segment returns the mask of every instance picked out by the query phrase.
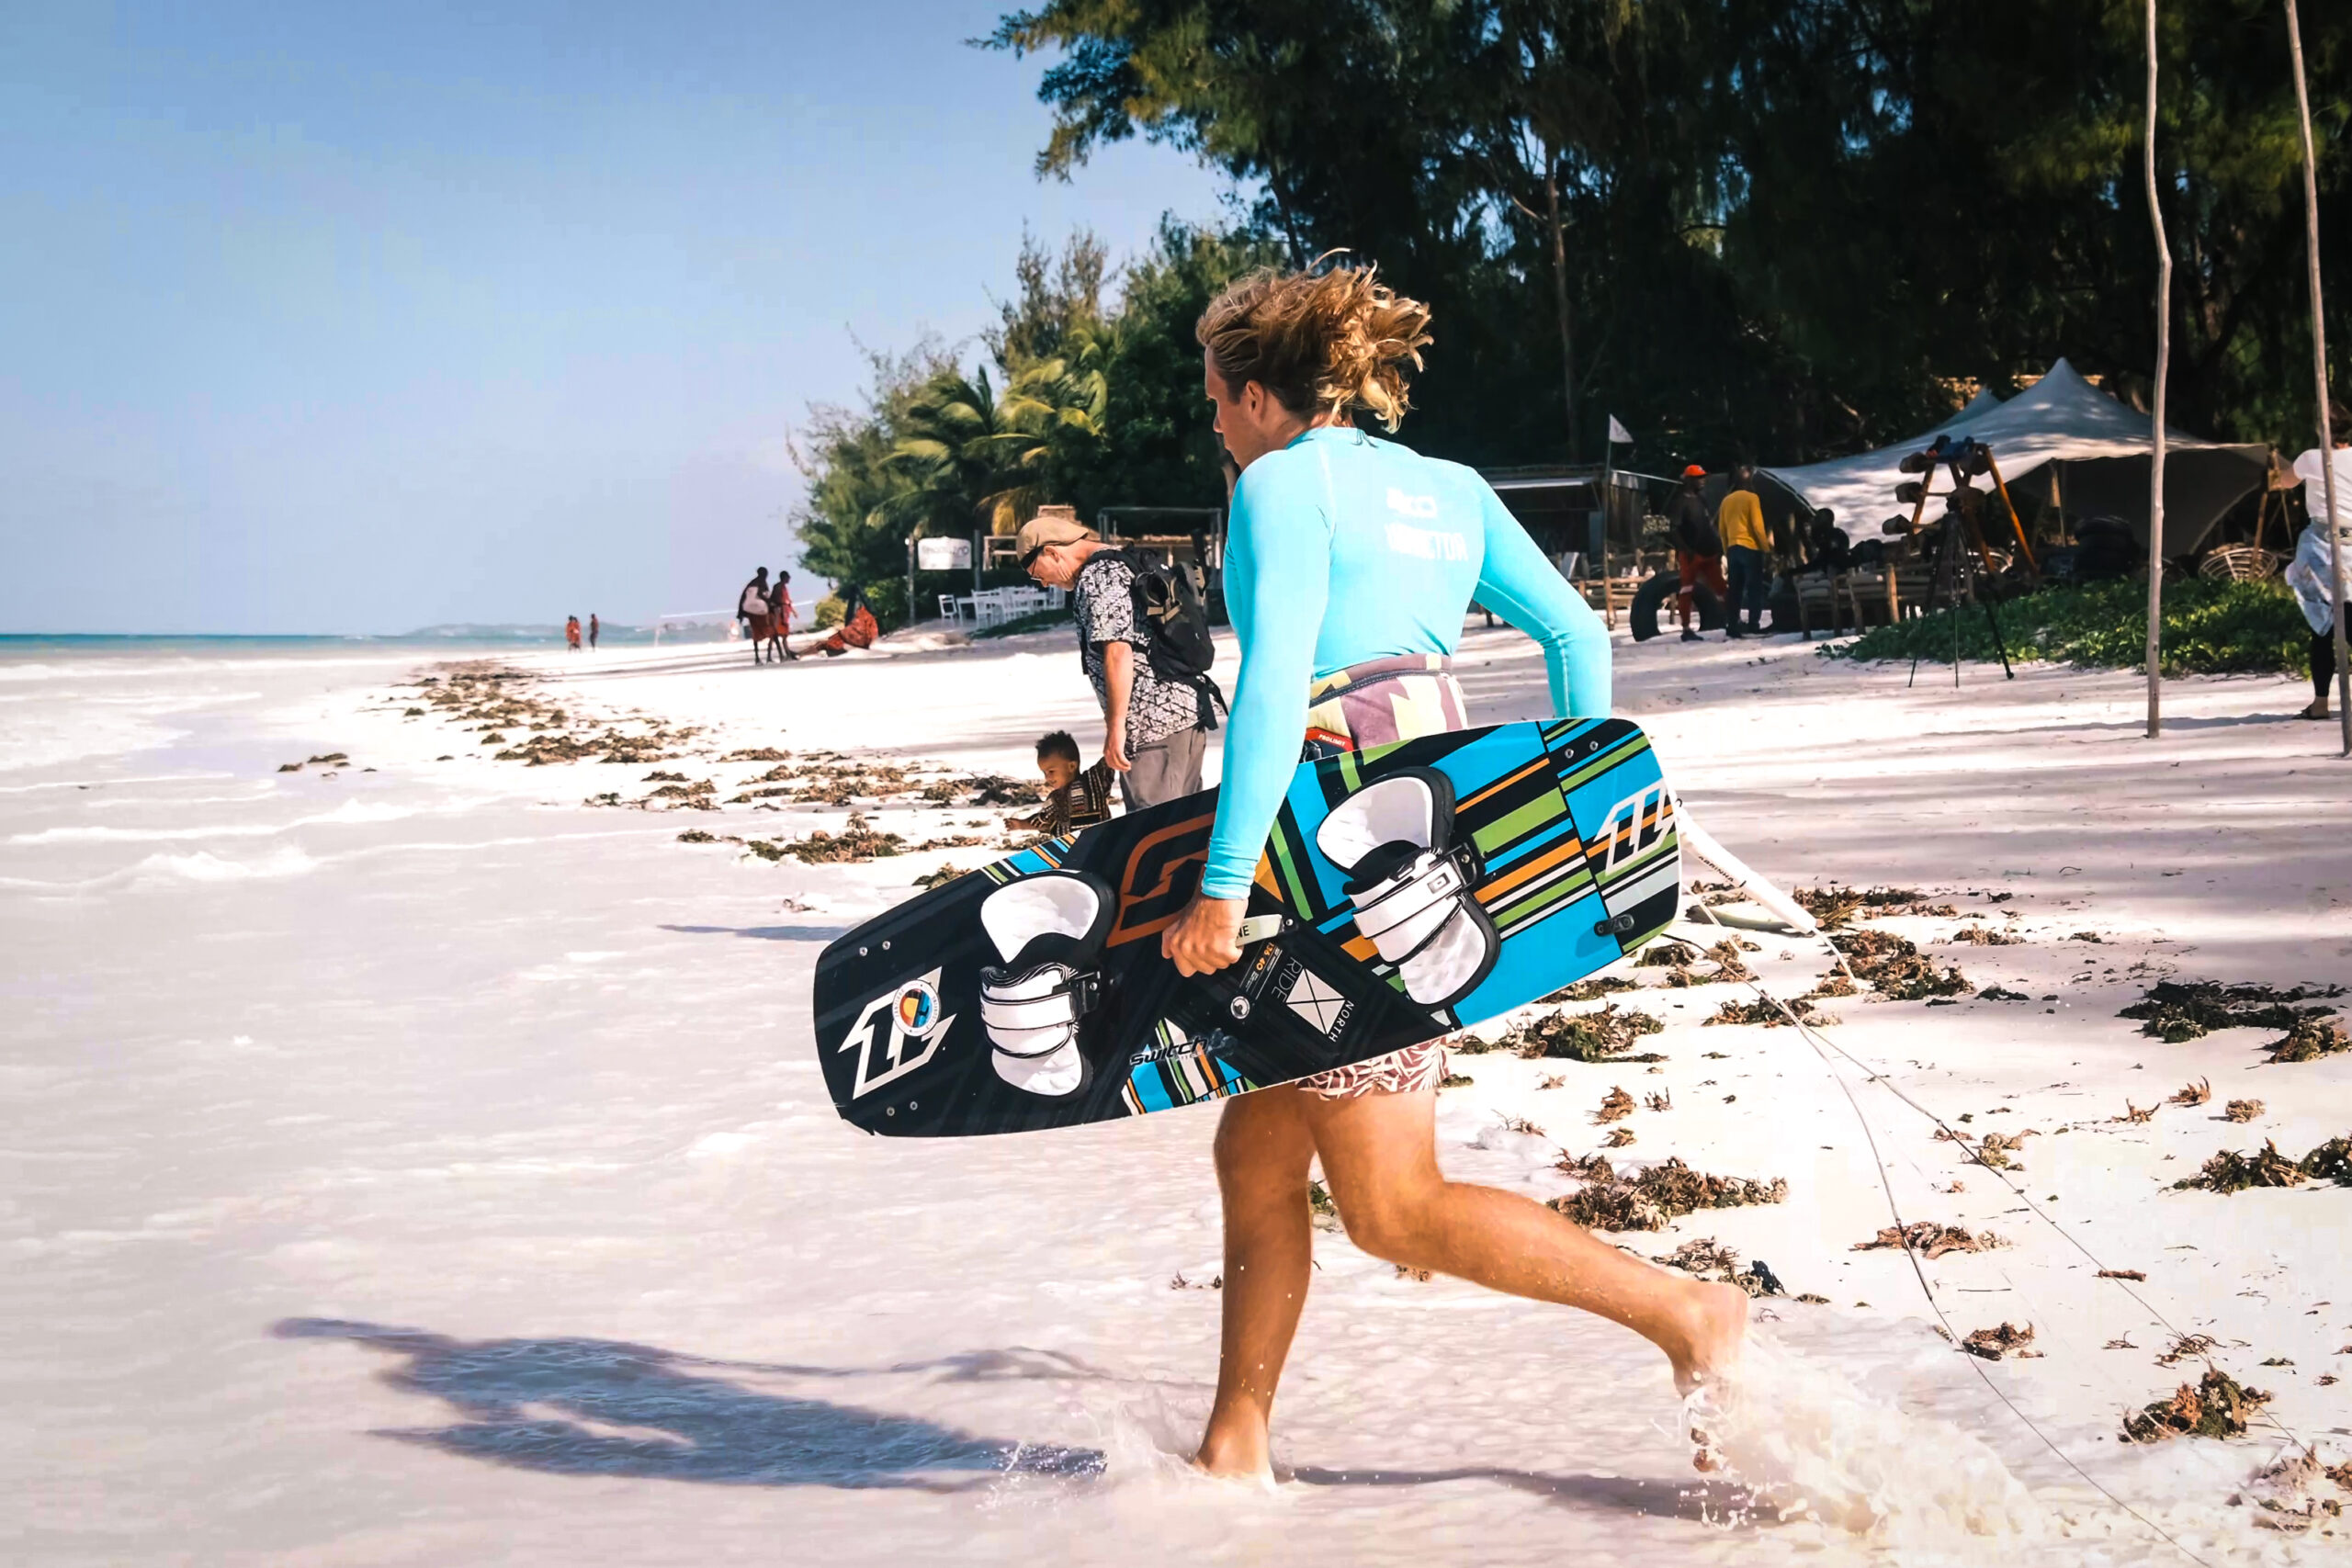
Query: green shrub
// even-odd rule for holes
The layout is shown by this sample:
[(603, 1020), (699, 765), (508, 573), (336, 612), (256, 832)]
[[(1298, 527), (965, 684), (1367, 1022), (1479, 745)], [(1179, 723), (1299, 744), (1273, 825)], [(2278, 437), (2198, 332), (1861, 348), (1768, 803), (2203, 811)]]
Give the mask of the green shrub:
[[(2165, 585), (2162, 672), (2168, 676), (2197, 673), (2271, 672), (2308, 673), (2308, 627), (2291, 593), (2275, 581), (2224, 582), (2195, 579)], [(2082, 668), (2141, 668), (2146, 633), (2145, 582), (2123, 581), (2075, 587), (2051, 587), (1997, 605), (2002, 630), (2012, 660), (2064, 662)], [(1824, 648), (1826, 656), (1871, 660), (1950, 660), (1957, 615), (1961, 656), (1986, 662), (1998, 657), (1983, 607), (1971, 605), (1871, 629), (1850, 642)]]

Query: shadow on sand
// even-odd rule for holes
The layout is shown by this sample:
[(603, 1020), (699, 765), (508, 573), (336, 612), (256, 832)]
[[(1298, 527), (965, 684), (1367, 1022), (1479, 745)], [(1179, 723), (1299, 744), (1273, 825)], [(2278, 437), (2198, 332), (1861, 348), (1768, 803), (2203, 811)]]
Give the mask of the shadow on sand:
[[(586, 1338), (511, 1338), (468, 1341), (429, 1332), (336, 1319), (292, 1318), (273, 1326), (278, 1338), (347, 1340), (401, 1359), (380, 1376), (394, 1388), (444, 1401), (458, 1416), (445, 1426), (378, 1429), (376, 1435), (488, 1462), (554, 1474), (638, 1477), (719, 1484), (960, 1492), (983, 1488), (1001, 1475), (1101, 1476), (1106, 1464), (1102, 1452), (981, 1437), (934, 1422), (834, 1402), (763, 1392), (741, 1379), (765, 1376), (845, 1382), (866, 1377), (929, 1374), (942, 1382), (1125, 1382), (1064, 1355), (1028, 1349), (979, 1351), (870, 1371), (709, 1359), (625, 1342)], [(1464, 1466), (1438, 1469), (1301, 1467), (1287, 1473), (1291, 1483), (1319, 1488), (1398, 1488), (1480, 1480), (1575, 1507), (1749, 1529), (1770, 1522), (1752, 1512), (1748, 1493), (1732, 1481), (1542, 1473), (1501, 1467)]]
[(741, 928), (712, 925), (665, 924), (658, 928), (674, 933), (729, 935), (746, 939), (784, 942), (828, 943), (845, 934), (850, 928), (820, 926), (768, 926)]
[[(395, 1388), (440, 1399), (460, 1417), (444, 1427), (379, 1429), (378, 1435), (486, 1461), (550, 1473), (652, 1478), (719, 1484), (963, 1491), (1006, 1473), (1094, 1476), (1104, 1467), (1101, 1452), (983, 1438), (933, 1422), (824, 1401), (768, 1393), (717, 1373), (842, 1376), (834, 1370), (707, 1361), (649, 1347), (588, 1338), (516, 1338), (466, 1341), (427, 1332), (340, 1320), (301, 1318), (275, 1325), (279, 1338), (343, 1338), (404, 1359), (382, 1377)], [(1020, 1376), (985, 1356), (937, 1364), (953, 1377)]]

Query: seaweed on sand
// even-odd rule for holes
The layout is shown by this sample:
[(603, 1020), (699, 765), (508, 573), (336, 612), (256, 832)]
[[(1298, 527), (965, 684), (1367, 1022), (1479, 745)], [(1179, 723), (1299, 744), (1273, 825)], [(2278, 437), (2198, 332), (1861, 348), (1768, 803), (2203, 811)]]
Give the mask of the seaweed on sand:
[(1956, 914), (1951, 906), (1930, 906), (1918, 889), (1882, 886), (1859, 889), (1835, 885), (1822, 888), (1797, 888), (1791, 895), (1824, 929), (1836, 930), (1848, 926), (1854, 919), (1894, 914)]
[(2282, 1188), (2296, 1186), (2306, 1180), (2326, 1180), (2339, 1186), (2352, 1186), (2352, 1135), (2340, 1135), (2313, 1147), (2300, 1160), (2290, 1160), (2267, 1139), (2262, 1150), (2250, 1155), (2230, 1150), (2219, 1151), (2207, 1160), (2197, 1175), (2176, 1182), (2175, 1189), (2202, 1189), (2227, 1194), (2256, 1187)]
[(1661, 1062), (1668, 1058), (1656, 1053), (1627, 1055), (1639, 1037), (1660, 1032), (1665, 1026), (1659, 1019), (1636, 1010), (1621, 1010), (1612, 1002), (1595, 1012), (1577, 1014), (1555, 1012), (1517, 1026), (1496, 1042), (1495, 1048), (1511, 1050), (1523, 1059), (1566, 1059), (1590, 1063), (1619, 1062)]
[(900, 835), (876, 830), (863, 815), (852, 812), (841, 834), (814, 831), (808, 839), (783, 845), (783, 852), (808, 863), (825, 863), (860, 862), (899, 854), (907, 846)]
[(1868, 931), (1832, 935), (1831, 941), (1846, 960), (1846, 966), (1855, 978), (1891, 999), (1909, 1000), (1964, 994), (1973, 988), (1959, 968), (1951, 965), (1940, 970), (1906, 939), (1884, 931)]
[(2277, 1064), (2307, 1062), (2352, 1049), (2352, 1043), (2344, 1025), (2329, 1018), (2308, 1018), (2298, 1021), (2280, 1039), (2263, 1047), (2271, 1062)]
[(1545, 1004), (1577, 1003), (1600, 1000), (1611, 994), (1635, 990), (1639, 988), (1634, 982), (1615, 976), (1594, 976), (1574, 983), (1539, 999)]
[(2025, 1348), (2033, 1342), (2035, 1332), (2030, 1323), (2020, 1327), (2005, 1321), (1996, 1327), (1977, 1329), (1967, 1335), (1960, 1343), (1962, 1349), (1984, 1359), (1998, 1360), (2013, 1353), (2023, 1359), (2040, 1357), (2042, 1353)]
[(1549, 1206), (1587, 1229), (1614, 1231), (1663, 1230), (1673, 1218), (1702, 1210), (1779, 1203), (1785, 1201), (1789, 1186), (1783, 1178), (1767, 1182), (1697, 1172), (1674, 1156), (1627, 1179), (1613, 1179), (1605, 1161), (1594, 1160), (1602, 1174), (1579, 1191), (1552, 1200)]
[(2294, 1031), (2299, 1024), (2326, 1018), (2332, 1010), (2323, 1007), (2292, 1005), (2314, 998), (2332, 998), (2346, 994), (2343, 985), (2295, 987), (2283, 990), (2265, 985), (2227, 985), (2212, 982), (2178, 982), (2165, 980), (2152, 986), (2141, 1001), (2120, 1010), (2118, 1016), (2142, 1021), (2141, 1033), (2159, 1038), (2169, 1043), (2185, 1043), (2219, 1029), (2254, 1027)]
[[(1702, 1021), (1702, 1026), (1747, 1024), (1772, 1027), (1787, 1026), (1788, 1018), (1771, 998), (1764, 996), (1747, 1001), (1725, 1000), (1714, 1013)], [(1807, 1021), (1831, 1021), (1815, 1019), (1812, 1004), (1801, 998), (1787, 1004), (1788, 1010)]]
[(1883, 1228), (1872, 1240), (1854, 1244), (1850, 1250), (1906, 1249), (1917, 1252), (1933, 1260), (1952, 1250), (1972, 1253), (2006, 1247), (2007, 1243), (1990, 1231), (1973, 1235), (1964, 1227), (1918, 1220), (1900, 1228), (1891, 1226)]
[(2121, 1434), (2123, 1441), (2144, 1443), (2165, 1440), (2178, 1436), (2198, 1436), (2223, 1438), (2245, 1436), (2249, 1417), (2272, 1398), (2268, 1393), (2244, 1386), (2220, 1370), (2209, 1367), (2197, 1385), (2182, 1384), (2169, 1399), (2149, 1404), (2139, 1412), (2125, 1415)]

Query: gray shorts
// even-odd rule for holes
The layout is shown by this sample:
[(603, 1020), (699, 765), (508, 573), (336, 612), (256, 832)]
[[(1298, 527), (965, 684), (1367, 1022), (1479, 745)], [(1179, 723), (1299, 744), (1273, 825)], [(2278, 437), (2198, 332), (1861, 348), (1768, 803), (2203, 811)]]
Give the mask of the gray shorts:
[(1120, 775), (1122, 796), (1130, 812), (1200, 792), (1206, 736), (1199, 728), (1188, 728), (1145, 746), (1130, 748), (1131, 769)]

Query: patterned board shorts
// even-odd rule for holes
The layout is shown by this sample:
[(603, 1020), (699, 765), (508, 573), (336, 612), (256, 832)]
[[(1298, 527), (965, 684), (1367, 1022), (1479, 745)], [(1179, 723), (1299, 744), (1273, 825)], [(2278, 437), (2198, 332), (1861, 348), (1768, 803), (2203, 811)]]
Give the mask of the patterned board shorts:
[[(1462, 692), (1444, 655), (1417, 655), (1366, 661), (1317, 680), (1311, 684), (1304, 761), (1469, 728)], [(1297, 1080), (1296, 1087), (1323, 1100), (1340, 1100), (1373, 1094), (1419, 1092), (1434, 1089), (1445, 1074), (1446, 1055), (1443, 1040), (1433, 1040)]]

